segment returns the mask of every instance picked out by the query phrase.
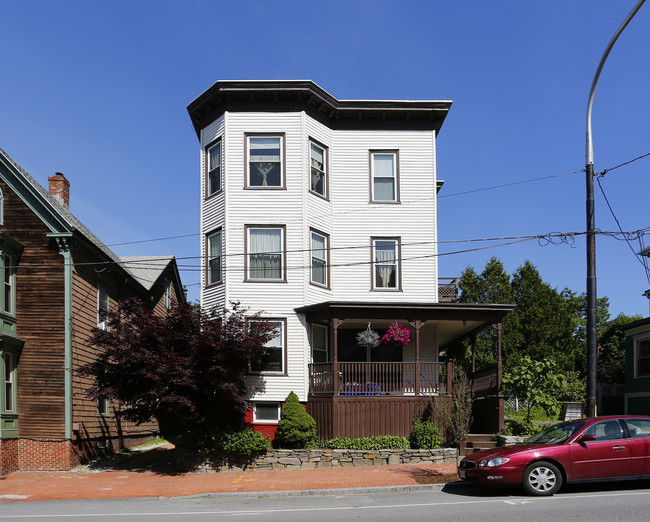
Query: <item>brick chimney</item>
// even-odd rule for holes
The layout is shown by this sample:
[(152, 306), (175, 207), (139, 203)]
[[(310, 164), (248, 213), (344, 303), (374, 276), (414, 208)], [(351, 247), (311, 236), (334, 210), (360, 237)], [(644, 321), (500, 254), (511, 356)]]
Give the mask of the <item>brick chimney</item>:
[(54, 176), (48, 176), (49, 186), (49, 193), (54, 196), (59, 198), (67, 206), (69, 206), (69, 191), (70, 183), (61, 172), (56, 172)]

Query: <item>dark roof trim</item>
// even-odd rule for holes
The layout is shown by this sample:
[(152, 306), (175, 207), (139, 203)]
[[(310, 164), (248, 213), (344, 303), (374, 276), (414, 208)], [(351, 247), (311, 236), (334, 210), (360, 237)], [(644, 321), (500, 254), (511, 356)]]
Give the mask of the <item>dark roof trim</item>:
[(434, 130), (438, 133), (453, 102), (445, 100), (419, 100), (415, 101), (403, 100), (338, 100), (311, 80), (227, 81), (218, 81), (188, 105), (187, 109), (198, 137), (200, 137), (200, 131), (227, 111), (238, 112), (246, 111), (263, 112), (305, 111), (315, 118), (331, 128), (340, 129), (366, 129), (370, 128)]
[(307, 317), (309, 321), (326, 320), (335, 318), (345, 319), (432, 320), (480, 321), (486, 323), (497, 323), (502, 321), (508, 313), (514, 310), (515, 304), (477, 304), (455, 303), (385, 303), (355, 302), (336, 302), (330, 301), (301, 307), (295, 309), (296, 313), (303, 314)]
[(619, 330), (625, 331), (639, 327), (647, 325), (650, 325), (650, 317), (642, 319), (632, 322), (628, 323), (624, 325), (619, 326)]

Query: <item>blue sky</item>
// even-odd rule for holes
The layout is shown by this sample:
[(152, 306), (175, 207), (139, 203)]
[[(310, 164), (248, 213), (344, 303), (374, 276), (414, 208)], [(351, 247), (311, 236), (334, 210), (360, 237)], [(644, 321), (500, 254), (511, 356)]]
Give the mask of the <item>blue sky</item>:
[[(199, 145), (185, 107), (218, 79), (311, 79), (339, 99), (440, 99), (454, 102), (438, 141), (438, 173), (446, 182), (439, 199), (439, 233), (441, 242), (585, 231), (585, 118), (588, 93), (599, 60), (613, 34), (637, 0), (465, 1), (256, 1), (65, 1), (1, 0), (3, 33), (0, 54), (0, 146), (45, 187), (48, 175), (61, 170), (71, 182), (71, 211), (119, 255), (176, 255), (192, 300), (199, 297), (200, 238), (199, 233)], [(644, 6), (613, 48), (597, 87), (593, 116), (595, 171), (600, 172), (650, 152), (650, 65), (650, 7)], [(585, 239), (580, 235), (572, 245), (533, 240), (499, 247), (505, 241), (441, 244), (440, 276), (457, 276), (468, 264), (480, 271), (492, 255), (501, 259), (510, 273), (529, 258), (552, 286), (584, 292), (586, 274)], [(648, 315), (649, 303), (642, 294), (650, 285), (645, 270), (634, 254), (642, 246), (602, 235), (597, 240), (598, 295), (610, 297), (610, 312)], [(650, 156), (607, 173), (600, 183), (624, 232), (649, 227)], [(596, 226), (605, 232), (619, 228), (596, 184)], [(502, 185), (507, 187), (457, 194)], [(479, 247), (475, 252), (451, 253)]]

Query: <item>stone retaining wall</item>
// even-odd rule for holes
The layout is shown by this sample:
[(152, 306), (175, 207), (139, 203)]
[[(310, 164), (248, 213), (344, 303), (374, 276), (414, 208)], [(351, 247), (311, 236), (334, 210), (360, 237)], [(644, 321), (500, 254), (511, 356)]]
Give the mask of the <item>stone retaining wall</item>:
[[(303, 450), (278, 450), (272, 449), (252, 459), (235, 459), (230, 456), (217, 456), (211, 459), (203, 459), (193, 462), (192, 468), (198, 471), (235, 471), (316, 469), (325, 468), (415, 464), (430, 463), (455, 463), (457, 459), (457, 450), (453, 448), (444, 448), (431, 450), (416, 450), (412, 449), (398, 450), (333, 450), (325, 449)], [(188, 455), (183, 455), (184, 464), (188, 465)]]

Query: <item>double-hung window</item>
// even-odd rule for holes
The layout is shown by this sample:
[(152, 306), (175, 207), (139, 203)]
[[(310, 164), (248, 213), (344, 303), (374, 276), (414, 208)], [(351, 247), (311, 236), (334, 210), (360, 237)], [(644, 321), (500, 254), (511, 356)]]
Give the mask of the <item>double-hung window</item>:
[(220, 139), (217, 142), (207, 147), (205, 160), (206, 162), (206, 198), (221, 190), (221, 185), (222, 143)]
[(310, 248), (311, 256), (311, 282), (318, 285), (324, 286), (328, 287), (329, 257), (329, 237), (326, 235), (312, 230), (310, 240), (311, 244)]
[(168, 278), (164, 278), (164, 289), (163, 302), (165, 309), (169, 310), (172, 305), (172, 293), (171, 282)]
[(222, 282), (222, 233), (220, 229), (218, 231), (208, 234), (206, 238), (207, 256), (207, 284), (210, 285)]
[(248, 166), (247, 183), (248, 188), (284, 188), (284, 173), (283, 160), (284, 154), (283, 147), (284, 135), (247, 135)]
[(3, 359), (4, 371), (3, 380), (4, 398), (3, 411), (7, 413), (11, 413), (15, 411), (14, 394), (15, 396), (15, 383), (14, 381), (15, 373), (13, 353), (5, 352), (3, 355)]
[(104, 330), (109, 330), (109, 319), (108, 315), (109, 311), (109, 296), (107, 287), (100, 283), (97, 286), (97, 328)]
[(372, 240), (373, 262), (373, 289), (378, 290), (398, 290), (400, 287), (400, 268), (399, 264), (400, 256), (400, 246), (398, 238), (375, 238)]
[(265, 344), (265, 353), (261, 362), (259, 365), (254, 365), (250, 370), (257, 372), (283, 374), (285, 373), (285, 353), (286, 331), (286, 320), (272, 319), (263, 322), (267, 323), (273, 328), (274, 337)]
[(650, 339), (638, 340), (636, 345), (635, 378), (646, 377), (650, 377)]
[(328, 328), (325, 326), (316, 324), (312, 324), (311, 327), (312, 353), (312, 363), (323, 363), (328, 362)]
[(7, 314), (14, 315), (15, 311), (15, 268), (13, 265), (13, 258), (6, 254), (2, 254), (3, 266), (3, 296), (2, 311)]
[(311, 140), (310, 143), (310, 190), (315, 193), (327, 199), (327, 149)]
[(371, 200), (374, 202), (399, 202), (398, 166), (398, 155), (397, 151), (371, 151), (370, 156), (371, 182)]
[(268, 281), (283, 281), (285, 272), (284, 247), (284, 227), (275, 227), (271, 226), (257, 227), (252, 226), (247, 228), (247, 276), (248, 280)]

